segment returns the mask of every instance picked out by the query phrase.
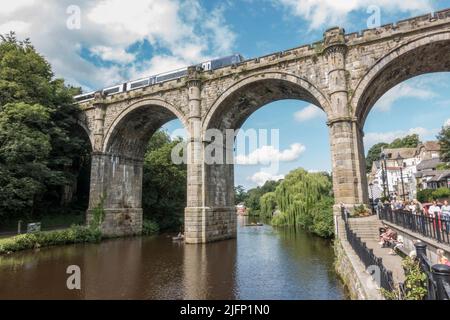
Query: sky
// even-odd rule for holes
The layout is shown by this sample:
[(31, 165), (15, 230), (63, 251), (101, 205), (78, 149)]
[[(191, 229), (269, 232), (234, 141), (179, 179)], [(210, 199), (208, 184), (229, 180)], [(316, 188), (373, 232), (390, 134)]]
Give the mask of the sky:
[[(16, 0), (3, 2), (0, 8), (0, 34), (14, 30), (19, 38), (30, 38), (37, 49), (51, 63), (56, 77), (62, 77), (70, 84), (81, 87), (86, 91), (107, 87), (121, 82), (175, 69), (233, 53), (239, 53), (248, 59), (322, 40), (323, 31), (332, 26), (343, 26), (347, 33), (366, 29), (374, 12), (379, 11), (380, 25), (450, 7), (450, 1), (416, 0), (315, 0), (221, 0), (135, 0), (131, 1), (115, 0), (90, 1), (86, 0)], [(242, 126), (243, 131), (250, 129), (278, 130), (279, 138), (278, 149), (270, 142), (259, 141), (258, 149), (245, 152), (236, 151), (240, 162), (235, 169), (235, 184), (249, 188), (261, 185), (268, 179), (280, 179), (292, 169), (302, 167), (310, 171), (331, 171), (331, 158), (325, 115), (321, 110), (303, 101), (283, 100), (266, 105), (251, 115)], [(364, 128), (366, 152), (376, 142), (389, 142), (398, 137), (417, 132), (423, 140), (433, 140), (440, 129), (446, 122), (450, 124), (450, 73), (438, 73), (420, 76), (401, 83), (385, 94), (376, 104), (369, 115)], [(175, 136), (180, 133), (181, 123), (176, 119), (163, 127)], [(263, 159), (280, 159), (278, 168), (269, 167)], [(264, 163), (248, 165), (251, 159), (259, 159)]]

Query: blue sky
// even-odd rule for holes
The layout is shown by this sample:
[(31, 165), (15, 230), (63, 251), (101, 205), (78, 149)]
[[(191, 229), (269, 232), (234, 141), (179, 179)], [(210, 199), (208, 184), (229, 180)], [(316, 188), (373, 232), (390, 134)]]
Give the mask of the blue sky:
[[(120, 0), (89, 1), (85, 0), (49, 0), (44, 2), (36, 0), (17, 0), (4, 3), (0, 9), (0, 33), (16, 30), (19, 37), (29, 37), (39, 51), (50, 61), (57, 76), (64, 77), (69, 82), (89, 90), (108, 86), (115, 83), (200, 62), (210, 58), (238, 52), (249, 58), (283, 50), (320, 40), (325, 29), (337, 25), (344, 27), (348, 33), (367, 28), (367, 20), (373, 11), (367, 13), (373, 4), (379, 7), (381, 24), (450, 7), (450, 1), (405, 0), (340, 0), (243, 0), (239, 1), (161, 0), (136, 0), (131, 3)], [(248, 188), (263, 183), (265, 179), (281, 177), (291, 170), (300, 166), (310, 170), (331, 170), (328, 133), (323, 114), (302, 101), (287, 100), (268, 104), (250, 116), (242, 129), (280, 129), (280, 152), (292, 150), (289, 160), (281, 162), (278, 172), (266, 172), (263, 165), (246, 166), (236, 165), (235, 182)], [(419, 76), (401, 84), (382, 97), (370, 114), (365, 125), (365, 138), (366, 150), (377, 141), (389, 141), (409, 133), (419, 133), (424, 140), (433, 139), (439, 129), (450, 117), (450, 73)], [(79, 28), (68, 27), (68, 19), (76, 17), (77, 9), (80, 13)], [(164, 127), (172, 132), (182, 125), (175, 120)]]

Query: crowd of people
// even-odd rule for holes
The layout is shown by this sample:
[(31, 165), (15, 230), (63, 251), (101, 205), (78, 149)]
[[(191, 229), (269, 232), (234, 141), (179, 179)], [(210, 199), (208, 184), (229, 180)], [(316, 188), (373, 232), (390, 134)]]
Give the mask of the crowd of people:
[(377, 204), (380, 206), (389, 205), (393, 211), (398, 210), (404, 210), (409, 212), (414, 215), (420, 215), (432, 218), (436, 218), (444, 222), (444, 226), (446, 231), (450, 231), (450, 206), (447, 200), (443, 201), (443, 203), (439, 203), (436, 201), (431, 202), (433, 203), (423, 205), (416, 199), (411, 201), (393, 200), (390, 203), (385, 201), (384, 205), (381, 201)]

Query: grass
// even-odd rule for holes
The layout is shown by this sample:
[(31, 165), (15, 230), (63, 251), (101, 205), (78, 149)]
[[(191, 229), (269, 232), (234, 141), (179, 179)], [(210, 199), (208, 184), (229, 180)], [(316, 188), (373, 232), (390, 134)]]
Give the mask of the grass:
[(32, 218), (25, 218), (10, 220), (4, 222), (0, 225), (0, 229), (2, 232), (7, 231), (16, 232), (17, 230), (18, 220), (22, 220), (22, 230), (25, 231), (28, 223), (41, 222), (41, 226), (42, 230), (49, 230), (51, 229), (68, 227), (72, 225), (80, 225), (84, 224), (85, 218), (85, 212), (77, 212), (70, 214), (54, 214), (44, 215), (40, 217)]
[(144, 219), (142, 229), (142, 234), (145, 235), (153, 235), (158, 233), (159, 231), (159, 225), (155, 222), (151, 220), (148, 220)]
[[(22, 234), (7, 238), (0, 239), (0, 255), (8, 254), (19, 251), (44, 247), (80, 243), (96, 243), (104, 239), (99, 228), (95, 226), (89, 226), (73, 225), (66, 229), (62, 230), (44, 231), (33, 233)], [(159, 233), (159, 227), (157, 223), (151, 220), (143, 220), (143, 226), (142, 235), (153, 235)]]
[(72, 244), (77, 243), (88, 243), (99, 242), (102, 238), (101, 231), (97, 228), (73, 225), (69, 228), (64, 230), (48, 231), (18, 235), (10, 238), (0, 239), (0, 255), (2, 255), (23, 250), (32, 249), (56, 245)]

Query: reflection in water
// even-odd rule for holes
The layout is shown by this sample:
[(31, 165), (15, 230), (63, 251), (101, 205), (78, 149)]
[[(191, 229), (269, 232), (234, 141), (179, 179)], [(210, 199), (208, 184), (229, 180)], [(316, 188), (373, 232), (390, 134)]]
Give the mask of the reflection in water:
[[(205, 245), (186, 245), (174, 242), (166, 235), (152, 237), (117, 239), (106, 241), (99, 244), (83, 244), (61, 247), (47, 248), (0, 257), (0, 299), (12, 299), (16, 298), (29, 299), (174, 299), (345, 299), (343, 290), (333, 271), (333, 252), (329, 242), (300, 231), (289, 228), (275, 229), (269, 226), (257, 227), (245, 227), (246, 221), (240, 218), (238, 239), (218, 242)], [(70, 265), (80, 265), (82, 276), (82, 290), (69, 291), (66, 287), (66, 268)]]

